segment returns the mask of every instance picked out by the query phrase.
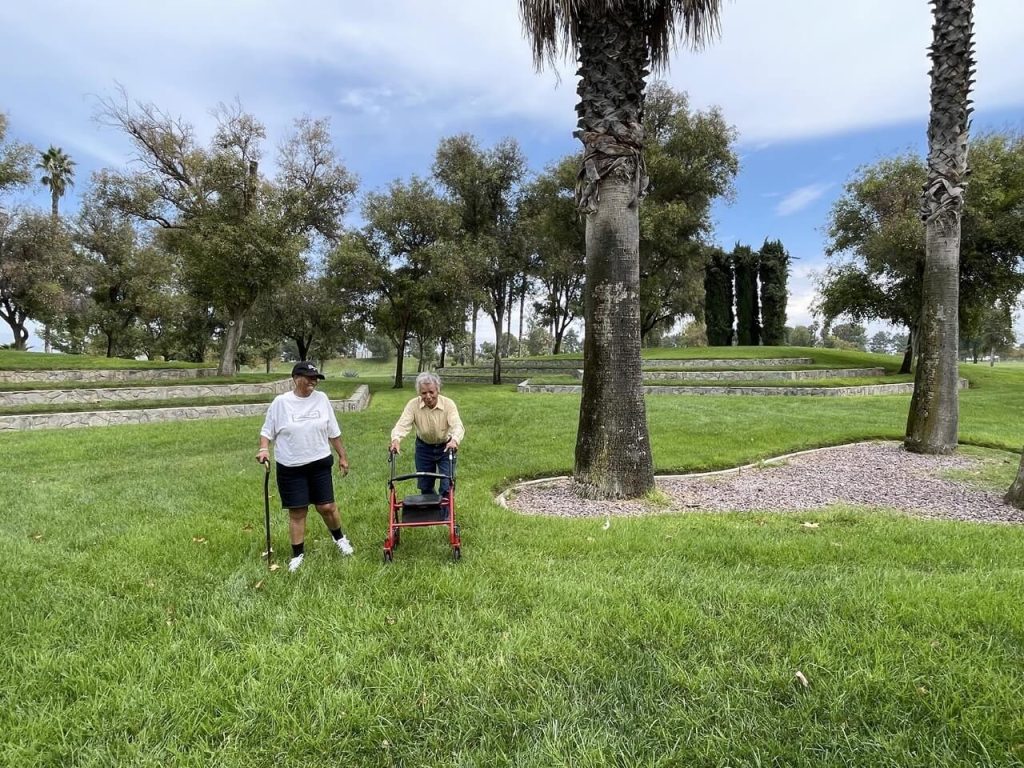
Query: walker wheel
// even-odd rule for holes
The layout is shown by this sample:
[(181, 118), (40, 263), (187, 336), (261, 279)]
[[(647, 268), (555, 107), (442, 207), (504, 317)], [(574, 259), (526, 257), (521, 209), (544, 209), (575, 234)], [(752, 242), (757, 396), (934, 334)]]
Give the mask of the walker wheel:
[(391, 549), (384, 549), (383, 556), (384, 561), (389, 563), (393, 561), (393, 553)]
[(393, 547), (396, 549), (400, 542), (400, 529), (395, 528), (392, 535), (393, 543)]
[(458, 562), (461, 558), (461, 547), (457, 546), (453, 548), (452, 553), (453, 559)]

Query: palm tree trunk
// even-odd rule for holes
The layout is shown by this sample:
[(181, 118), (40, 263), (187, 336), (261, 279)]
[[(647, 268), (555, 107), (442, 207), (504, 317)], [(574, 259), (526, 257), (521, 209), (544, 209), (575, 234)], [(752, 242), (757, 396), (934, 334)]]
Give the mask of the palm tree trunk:
[(588, 498), (637, 498), (653, 488), (653, 469), (642, 385), (639, 321), (638, 209), (630, 203), (635, 194), (634, 180), (611, 175), (602, 182), (599, 210), (587, 218), (587, 295), (585, 305), (584, 371), (574, 475), (580, 493)]
[(653, 466), (642, 385), (639, 290), (639, 200), (648, 185), (642, 153), (643, 141), (642, 115), (644, 82), (649, 57), (640, 7), (630, 6), (613, 10), (594, 8), (580, 19), (579, 36), (580, 73), (577, 135), (585, 147), (577, 189), (579, 207), (586, 213), (586, 255), (584, 372), (574, 471), (575, 491), (587, 499), (638, 498), (654, 488)]
[(912, 453), (947, 454), (955, 451), (958, 440), (958, 322), (960, 229), (964, 182), (967, 170), (967, 152), (970, 106), (969, 96), (973, 70), (973, 0), (932, 0), (935, 23), (933, 27), (931, 105), (929, 128), (928, 180), (922, 198), (922, 215), (925, 220), (925, 257), (918, 365), (904, 444)]
[(1016, 477), (1005, 497), (1006, 501), (1019, 509), (1024, 509), (1024, 452), (1023, 452)]

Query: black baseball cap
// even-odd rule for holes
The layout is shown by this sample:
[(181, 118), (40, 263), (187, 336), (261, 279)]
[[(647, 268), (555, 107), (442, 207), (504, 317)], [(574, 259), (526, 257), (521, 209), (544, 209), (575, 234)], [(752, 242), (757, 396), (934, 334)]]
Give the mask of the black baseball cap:
[(325, 376), (310, 362), (303, 361), (295, 364), (292, 370), (292, 376), (303, 376), (324, 380)]

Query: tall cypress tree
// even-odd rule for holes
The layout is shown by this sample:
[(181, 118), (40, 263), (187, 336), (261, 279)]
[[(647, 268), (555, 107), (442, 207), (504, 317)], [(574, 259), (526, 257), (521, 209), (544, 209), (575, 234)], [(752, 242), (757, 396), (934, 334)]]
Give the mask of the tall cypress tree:
[(784, 344), (787, 298), (787, 287), (790, 257), (779, 240), (770, 241), (766, 239), (759, 253), (758, 271), (760, 282), (761, 328), (761, 341), (764, 346), (778, 346)]
[(758, 345), (760, 341), (760, 329), (757, 287), (758, 265), (758, 255), (749, 247), (737, 243), (731, 255), (735, 271), (736, 321), (737, 344), (743, 346)]
[(733, 306), (734, 295), (733, 288), (733, 271), (731, 257), (720, 249), (714, 248), (711, 252), (705, 270), (705, 299), (704, 314), (707, 337), (709, 346), (731, 346), (733, 338), (733, 325), (734, 321)]

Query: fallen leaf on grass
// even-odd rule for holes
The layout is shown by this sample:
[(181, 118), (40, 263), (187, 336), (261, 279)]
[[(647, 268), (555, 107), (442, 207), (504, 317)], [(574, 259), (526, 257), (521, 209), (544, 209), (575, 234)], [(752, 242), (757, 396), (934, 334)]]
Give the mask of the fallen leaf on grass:
[(247, 523), (243, 526), (242, 530), (246, 532), (250, 532), (254, 529), (252, 524), (251, 523)]
[(611, 521), (610, 516), (607, 516), (605, 521), (602, 527), (603, 530), (608, 530), (611, 526)]
[(273, 550), (272, 548), (268, 551), (263, 551), (261, 554), (261, 558), (265, 559), (269, 556), (273, 554)]
[(805, 521), (805, 522), (801, 523), (801, 527), (806, 528), (812, 529), (816, 529), (819, 527), (819, 523)]
[(264, 584), (264, 580), (259, 580), (261, 581), (256, 582), (254, 586), (252, 587), (256, 590), (260, 590), (263, 586)]
[(44, 536), (43, 534), (39, 533), (40, 534), (35, 534), (31, 536), (32, 540), (37, 542), (43, 540)]
[(796, 679), (801, 683), (804, 688), (809, 688), (809, 682), (804, 674), (800, 670), (796, 670), (795, 675)]
[(270, 565), (269, 569), (272, 573), (273, 572), (279, 569), (280, 565), (276, 563), (275, 563), (271, 565)]
[(386, 623), (390, 625), (395, 625), (396, 621), (395, 617), (390, 616), (386, 616)]
[(929, 690), (924, 686), (920, 686), (916, 689), (918, 694), (923, 696), (928, 694)]
[(195, 536), (193, 537), (192, 538), (192, 542), (202, 544), (207, 542), (207, 538), (200, 536)]

